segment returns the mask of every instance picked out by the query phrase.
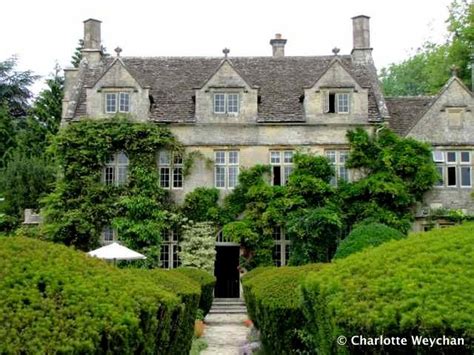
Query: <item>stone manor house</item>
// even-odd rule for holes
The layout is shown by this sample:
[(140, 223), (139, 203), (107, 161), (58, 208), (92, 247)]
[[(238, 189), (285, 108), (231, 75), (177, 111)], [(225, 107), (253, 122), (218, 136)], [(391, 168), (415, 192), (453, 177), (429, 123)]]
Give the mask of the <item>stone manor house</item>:
[[(353, 18), (353, 48), (350, 54), (341, 55), (336, 47), (331, 55), (315, 56), (285, 56), (285, 40), (279, 33), (270, 42), (272, 55), (261, 57), (232, 57), (226, 48), (222, 57), (123, 57), (117, 47), (115, 58), (105, 57), (101, 51), (101, 22), (93, 19), (84, 21), (84, 39), (83, 58), (79, 67), (65, 70), (65, 93), (63, 105), (63, 126), (86, 117), (97, 118), (109, 117), (124, 112), (137, 121), (148, 121), (168, 126), (189, 152), (198, 150), (206, 159), (197, 160), (190, 174), (183, 179), (183, 159), (164, 151), (156, 154), (161, 187), (171, 190), (176, 201), (182, 201), (187, 193), (200, 186), (216, 187), (226, 194), (236, 186), (240, 169), (257, 164), (272, 164), (271, 182), (276, 185), (284, 184), (292, 169), (293, 153), (297, 149), (327, 156), (334, 165), (337, 176), (332, 183), (337, 184), (338, 179), (350, 180), (354, 176), (344, 165), (349, 152), (345, 132), (358, 126), (373, 132), (384, 123), (399, 134), (433, 144), (433, 157), (442, 178), (418, 209), (419, 220), (413, 228), (421, 231), (424, 227), (424, 219), (434, 208), (461, 209), (468, 213), (474, 213), (474, 204), (472, 199), (474, 135), (473, 94), (454, 74), (439, 94), (433, 97), (384, 97), (373, 60), (370, 42), (369, 17), (362, 15)], [(122, 183), (126, 178), (128, 159), (125, 152), (118, 152), (104, 169), (104, 183)], [(275, 258), (278, 265), (285, 264), (290, 246), (282, 231), (275, 230)], [(177, 266), (177, 237), (171, 233), (161, 255), (167, 267)], [(115, 238), (114, 231), (107, 229), (103, 231), (105, 241)], [(226, 241), (218, 236), (217, 245), (225, 245)]]

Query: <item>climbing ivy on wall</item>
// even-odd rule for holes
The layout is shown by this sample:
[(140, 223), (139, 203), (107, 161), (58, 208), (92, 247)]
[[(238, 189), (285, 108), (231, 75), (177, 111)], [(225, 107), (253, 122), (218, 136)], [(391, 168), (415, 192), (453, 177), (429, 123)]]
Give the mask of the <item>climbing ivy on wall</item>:
[[(182, 152), (183, 148), (167, 128), (153, 124), (132, 122), (122, 116), (111, 119), (87, 119), (71, 123), (59, 133), (51, 149), (57, 158), (60, 166), (60, 176), (55, 189), (44, 201), (44, 234), (53, 241), (75, 246), (83, 250), (89, 250), (98, 245), (100, 234), (104, 226), (111, 225), (117, 229), (121, 240), (131, 247), (149, 253), (151, 263), (157, 262), (162, 231), (176, 221), (172, 210), (168, 192), (159, 186), (158, 173), (156, 165), (156, 153), (161, 149)], [(102, 180), (103, 168), (113, 153), (124, 151), (129, 159), (128, 179), (125, 184), (118, 186), (104, 184)]]

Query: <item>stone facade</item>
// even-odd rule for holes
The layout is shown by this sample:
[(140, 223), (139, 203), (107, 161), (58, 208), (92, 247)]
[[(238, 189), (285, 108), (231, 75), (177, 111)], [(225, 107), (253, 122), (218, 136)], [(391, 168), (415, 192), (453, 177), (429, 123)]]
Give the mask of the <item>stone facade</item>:
[[(278, 34), (271, 42), (274, 56), (262, 57), (228, 57), (228, 51), (224, 51), (226, 57), (216, 58), (182, 57), (170, 58), (159, 57), (153, 58), (120, 57), (120, 49), (114, 59), (101, 57), (100, 22), (92, 19), (85, 21), (85, 46), (80, 68), (66, 70), (65, 96), (63, 106), (63, 126), (85, 117), (100, 118), (113, 116), (105, 110), (107, 93), (127, 93), (128, 103), (127, 114), (137, 121), (149, 121), (168, 126), (189, 152), (197, 151), (201, 153), (181, 187), (170, 187), (176, 200), (181, 202), (187, 193), (200, 186), (220, 187), (223, 195), (232, 190), (229, 186), (217, 186), (216, 152), (238, 152), (238, 170), (258, 164), (271, 163), (271, 152), (304, 150), (320, 154), (347, 149), (346, 131), (360, 126), (371, 132), (383, 123), (387, 124), (400, 134), (431, 143), (436, 150), (474, 153), (473, 94), (456, 78), (451, 79), (444, 90), (435, 98), (390, 98), (386, 101), (382, 94), (371, 55), (369, 18), (363, 15), (353, 18), (353, 49), (351, 55), (340, 55), (336, 48), (331, 56), (297, 57), (285, 56), (284, 47), (287, 41)], [(431, 205), (463, 209), (474, 214), (474, 206), (470, 197), (473, 187), (454, 187), (438, 187), (429, 193), (420, 211)], [(474, 155), (467, 164), (472, 167)]]

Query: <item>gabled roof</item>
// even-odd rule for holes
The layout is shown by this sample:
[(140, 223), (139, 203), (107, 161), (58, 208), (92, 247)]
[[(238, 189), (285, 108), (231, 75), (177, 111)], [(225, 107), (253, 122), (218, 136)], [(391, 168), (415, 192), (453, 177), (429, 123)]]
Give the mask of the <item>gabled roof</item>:
[[(259, 88), (258, 121), (263, 122), (304, 122), (304, 108), (300, 98), (304, 95), (304, 88), (310, 86), (327, 68), (335, 56), (309, 56), (307, 57), (286, 57), (282, 58), (264, 57), (229, 57), (233, 67), (246, 81), (250, 86)], [(222, 57), (121, 57), (122, 61), (132, 76), (143, 86), (149, 87), (154, 104), (151, 110), (150, 119), (161, 122), (193, 122), (195, 106), (194, 101), (195, 90), (203, 85), (216, 71), (223, 61)], [(350, 55), (338, 56), (347, 70), (363, 87), (369, 87), (369, 120), (376, 120), (381, 116), (377, 96), (377, 78), (375, 70), (369, 66), (353, 63)], [(102, 69), (87, 70), (84, 79), (84, 86), (89, 87), (96, 82), (113, 60), (109, 58)], [(76, 111), (76, 116), (86, 116), (86, 94), (83, 87)]]
[(405, 136), (421, 117), (425, 114), (434, 98), (431, 96), (407, 96), (403, 97), (385, 97), (385, 102), (390, 113), (389, 126), (393, 131), (402, 136)]
[(224, 64), (228, 64), (240, 77), (249, 87), (254, 88), (258, 88), (251, 85), (250, 81), (247, 79), (245, 77), (242, 73), (240, 73), (238, 69), (235, 68), (231, 61), (227, 58), (226, 58), (222, 60), (220, 64), (216, 69), (207, 79), (204, 83), (195, 89), (202, 89), (220, 70), (223, 66)]

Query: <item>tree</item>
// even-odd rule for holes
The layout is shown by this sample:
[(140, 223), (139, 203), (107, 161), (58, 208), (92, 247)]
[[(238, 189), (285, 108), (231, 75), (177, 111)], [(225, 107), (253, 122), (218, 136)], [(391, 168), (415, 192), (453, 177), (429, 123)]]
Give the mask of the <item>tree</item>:
[(184, 227), (183, 230), (182, 240), (180, 243), (180, 249), (179, 256), (183, 267), (195, 267), (209, 272), (213, 275), (214, 271), (214, 265), (216, 252), (215, 247), (215, 231), (211, 223), (207, 222), (200, 222)]
[(452, 66), (457, 67), (457, 76), (462, 79), (467, 86), (471, 86), (471, 56), (474, 50), (474, 6), (466, 0), (454, 0), (449, 7), (449, 16), (447, 20), (448, 39), (445, 44), (438, 44), (427, 42), (422, 45), (415, 54), (403, 62), (396, 64), (392, 64), (387, 68), (382, 69), (380, 75), (385, 95), (432, 95), (438, 93), (449, 78)]
[(434, 184), (439, 178), (431, 156), (431, 149), (427, 144), (419, 142), (411, 138), (401, 138), (388, 129), (381, 129), (378, 134), (371, 136), (364, 130), (360, 128), (346, 133), (352, 150), (346, 165), (347, 167), (357, 169), (363, 174), (362, 178), (352, 183), (342, 185), (339, 191), (347, 224), (351, 226), (360, 221), (375, 222), (382, 223), (406, 233), (409, 229), (414, 218), (413, 208), (415, 203), (422, 200), (424, 193), (431, 189)]
[(82, 54), (81, 50), (83, 49), (84, 41), (83, 39), (79, 39), (78, 44), (78, 45), (75, 49), (74, 53), (72, 57), (71, 64), (74, 66), (72, 67), (78, 68), (81, 60), (82, 60)]

